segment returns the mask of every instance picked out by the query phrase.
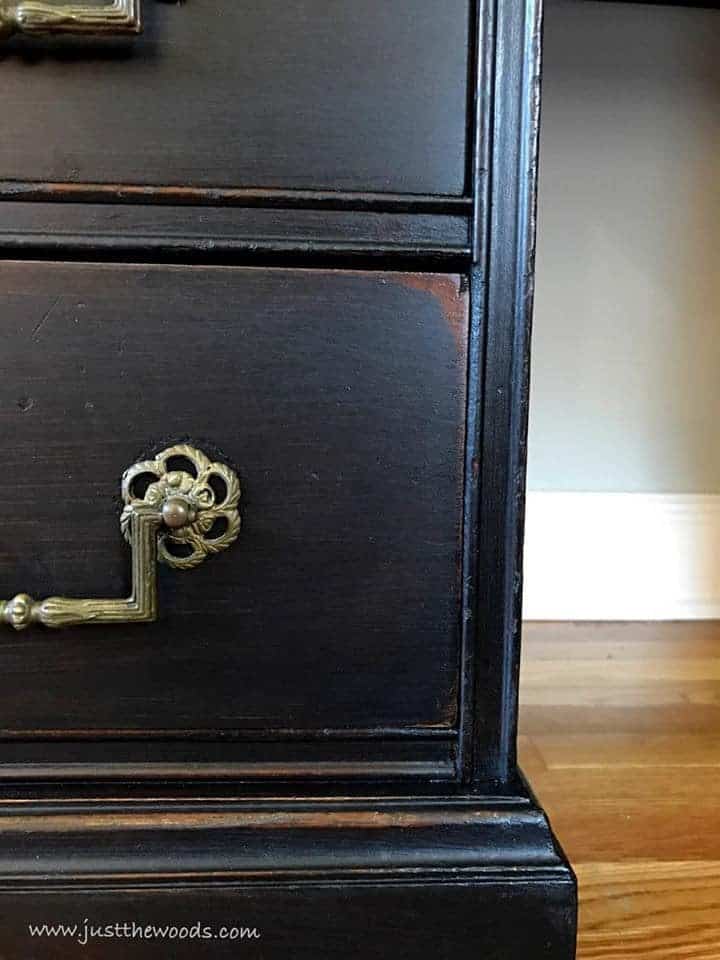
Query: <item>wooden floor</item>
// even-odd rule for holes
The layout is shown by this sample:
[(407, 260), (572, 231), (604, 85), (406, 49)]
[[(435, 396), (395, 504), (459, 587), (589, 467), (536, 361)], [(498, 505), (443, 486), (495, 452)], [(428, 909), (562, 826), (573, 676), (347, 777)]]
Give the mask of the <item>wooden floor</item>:
[(579, 960), (667, 960), (720, 960), (720, 622), (675, 624), (527, 624), (525, 630), (521, 720), (521, 762), (577, 872), (581, 888)]

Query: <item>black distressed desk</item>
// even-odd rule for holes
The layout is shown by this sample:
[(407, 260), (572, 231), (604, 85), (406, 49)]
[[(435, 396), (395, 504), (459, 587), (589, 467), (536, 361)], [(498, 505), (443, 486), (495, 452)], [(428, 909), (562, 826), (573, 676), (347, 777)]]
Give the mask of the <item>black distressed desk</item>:
[[(222, 930), (256, 930), (242, 948), (256, 957), (568, 959), (574, 954), (575, 881), (515, 763), (529, 323), (531, 317), (540, 49), (539, 4), (514, 0), (244, 2), (116, 0), (110, 6), (7, 4), (0, 151), (0, 428), (3, 451), (0, 577), (0, 954), (41, 958), (84, 956), (237, 956), (238, 944)], [(28, 925), (60, 922), (72, 930), (53, 934)]]

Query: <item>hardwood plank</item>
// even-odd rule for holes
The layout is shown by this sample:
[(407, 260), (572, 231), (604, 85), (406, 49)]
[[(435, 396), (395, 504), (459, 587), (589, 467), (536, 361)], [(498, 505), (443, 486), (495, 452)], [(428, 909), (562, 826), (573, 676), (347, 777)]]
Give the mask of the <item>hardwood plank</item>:
[(603, 680), (609, 689), (624, 692), (635, 688), (669, 690), (695, 685), (712, 689), (712, 682), (720, 679), (720, 657), (710, 657), (685, 660), (666, 658), (653, 658), (641, 656), (616, 660), (608, 657), (605, 661), (593, 660), (542, 661), (539, 665), (529, 663), (525, 679), (526, 689), (531, 692), (535, 689), (539, 691), (558, 688), (567, 689), (572, 692), (588, 688), (596, 688), (598, 665), (602, 664)]
[(717, 821), (717, 793), (711, 801), (700, 802), (695, 798), (674, 803), (654, 804), (645, 800), (636, 800), (625, 797), (614, 799), (584, 799), (581, 803), (572, 794), (564, 799), (555, 799), (546, 788), (538, 793), (573, 864), (611, 860), (624, 861), (636, 859), (683, 860), (720, 860), (720, 833), (710, 826)]
[(720, 953), (720, 863), (716, 861), (704, 863), (677, 861), (668, 863), (646, 862), (623, 864), (603, 862), (583, 865), (577, 870), (581, 891), (580, 928), (578, 960), (605, 960), (609, 958), (646, 958), (650, 960), (678, 960), (683, 957), (698, 960), (717, 960)]
[(549, 799), (553, 809), (562, 797), (571, 796), (573, 804), (586, 803), (621, 804), (626, 801), (640, 801), (652, 804), (658, 808), (692, 802), (700, 795), (717, 794), (718, 782), (718, 769), (696, 767), (686, 773), (676, 767), (599, 768), (578, 770), (574, 768), (548, 770), (544, 765), (539, 750), (532, 754), (532, 761), (528, 763), (525, 750), (522, 746), (520, 752), (523, 769), (536, 792)]
[(573, 769), (655, 767), (720, 767), (720, 735), (715, 733), (644, 736), (608, 733), (604, 734), (577, 734), (534, 737), (534, 742), (549, 769)]
[(580, 900), (579, 960), (663, 960), (673, 958), (716, 960), (720, 957), (720, 833), (717, 829), (720, 782), (720, 623), (673, 624), (531, 624), (526, 628), (521, 693), (520, 761), (578, 872)]
[[(571, 729), (577, 733), (602, 733), (609, 730), (628, 733), (654, 733), (673, 732), (679, 729), (689, 732), (703, 732), (710, 729), (720, 729), (720, 703), (690, 703), (684, 702), (630, 703), (628, 697), (625, 703), (611, 704), (589, 703), (585, 705), (556, 705), (548, 696), (543, 703), (524, 703), (521, 719), (521, 730), (538, 734), (562, 734)], [(572, 719), (572, 728), (568, 727), (568, 716)]]
[(644, 655), (663, 656), (684, 660), (699, 656), (720, 656), (720, 621), (697, 621), (693, 622), (583, 623), (526, 623), (524, 630), (524, 660), (546, 659), (551, 660), (566, 656), (575, 660), (587, 658), (595, 659), (616, 658), (626, 651), (633, 657), (641, 649)]
[[(720, 671), (720, 629), (717, 624), (631, 624), (587, 624), (584, 631), (574, 624), (532, 624), (525, 631), (523, 657), (523, 721), (530, 732), (563, 733), (569, 729), (584, 733), (668, 731), (699, 731), (720, 728), (720, 699), (718, 695)], [(572, 710), (572, 727), (568, 727), (568, 710)]]

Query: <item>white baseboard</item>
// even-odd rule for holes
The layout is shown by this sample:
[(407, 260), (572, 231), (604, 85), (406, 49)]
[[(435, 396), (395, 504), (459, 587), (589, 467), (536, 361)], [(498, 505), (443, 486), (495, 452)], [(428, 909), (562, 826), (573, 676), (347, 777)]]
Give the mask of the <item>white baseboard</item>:
[(720, 495), (684, 495), (604, 493), (529, 492), (526, 525), (524, 617), (536, 620), (683, 620), (720, 618)]

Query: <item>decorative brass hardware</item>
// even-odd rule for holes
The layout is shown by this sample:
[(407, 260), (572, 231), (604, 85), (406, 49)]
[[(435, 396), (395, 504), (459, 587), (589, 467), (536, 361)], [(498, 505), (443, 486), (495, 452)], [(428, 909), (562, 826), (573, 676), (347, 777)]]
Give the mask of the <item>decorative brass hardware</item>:
[(137, 463), (123, 474), (121, 489), (125, 506), (121, 516), (121, 529), (132, 548), (132, 593), (127, 599), (73, 599), (53, 597), (37, 602), (26, 594), (20, 594), (8, 601), (0, 601), (0, 621), (22, 631), (36, 622), (54, 628), (90, 623), (100, 624), (154, 621), (157, 616), (157, 561), (179, 569), (191, 569), (211, 555), (227, 549), (239, 536), (241, 521), (238, 508), (241, 491), (237, 474), (225, 464), (212, 462), (202, 451), (182, 443), (162, 451), (154, 459)]
[(104, 37), (135, 35), (142, 31), (141, 0), (113, 0), (109, 3), (91, 2), (67, 2), (55, 3), (44, 0), (0, 0), (0, 37), (6, 37), (14, 33), (19, 33), (34, 36), (43, 36), (57, 34), (74, 34)]

